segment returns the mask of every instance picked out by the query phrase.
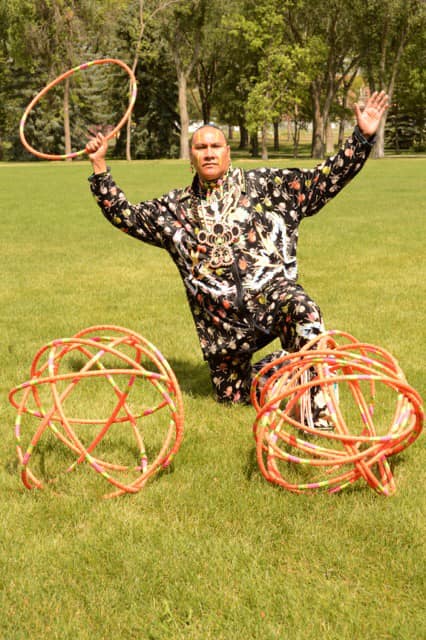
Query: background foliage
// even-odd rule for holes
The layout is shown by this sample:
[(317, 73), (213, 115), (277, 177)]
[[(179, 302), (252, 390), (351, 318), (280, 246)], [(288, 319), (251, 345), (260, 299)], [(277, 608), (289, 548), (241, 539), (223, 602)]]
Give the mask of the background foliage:
[[(279, 122), (291, 122), (296, 154), (301, 130), (310, 125), (312, 156), (320, 158), (338, 141), (330, 137), (330, 123), (340, 124), (338, 143), (351, 116), (353, 101), (364, 97), (365, 92), (384, 87), (391, 96), (392, 104), (386, 129), (386, 147), (391, 150), (425, 150), (425, 3), (419, 0), (330, 0), (325, 8), (310, 0), (91, 0), (0, 0), (0, 160), (29, 159), (18, 140), (18, 126), (23, 110), (30, 100), (47, 82), (66, 70), (93, 58), (118, 57), (135, 67), (140, 92), (126, 143), (124, 132), (117, 142), (115, 155), (137, 158), (186, 157), (189, 122), (214, 120), (239, 129), (240, 146), (267, 157), (272, 128), (274, 149), (279, 149)], [(46, 103), (37, 121), (27, 127), (36, 148), (51, 141), (57, 154), (65, 151), (64, 112)], [(91, 95), (98, 94), (98, 108), (118, 120), (126, 93), (110, 74), (108, 85), (96, 84)], [(71, 112), (72, 130), (83, 130), (89, 124), (99, 124), (95, 117)], [(376, 153), (383, 156), (385, 145), (385, 128), (379, 132)]]

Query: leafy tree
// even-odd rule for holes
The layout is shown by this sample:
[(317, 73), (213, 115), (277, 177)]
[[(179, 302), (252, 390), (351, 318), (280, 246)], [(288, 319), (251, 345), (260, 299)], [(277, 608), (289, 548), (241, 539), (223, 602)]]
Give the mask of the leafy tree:
[(215, 2), (210, 2), (206, 6), (202, 31), (202, 40), (198, 58), (195, 68), (193, 78), (198, 99), (195, 100), (204, 123), (210, 122), (213, 117), (213, 113), (222, 102), (220, 81), (226, 71), (235, 61), (230, 51), (229, 30), (229, 17), (234, 15), (242, 0), (215, 0)]
[(9, 127), (10, 119), (10, 112), (13, 108), (11, 89), (13, 74), (8, 44), (8, 32), (9, 20), (8, 3), (2, 1), (0, 4), (0, 160), (4, 160), (7, 156), (10, 144), (6, 137), (6, 132)]
[(400, 73), (395, 85), (394, 97), (386, 124), (385, 135), (385, 145), (399, 152), (405, 149), (420, 151), (426, 151), (426, 30), (407, 47), (402, 60)]
[[(284, 114), (290, 114), (296, 116), (300, 108), (303, 96), (303, 90), (309, 79), (303, 69), (306, 56), (305, 50), (300, 47), (289, 48), (284, 46), (279, 50), (272, 48), (259, 64), (259, 80), (251, 90), (247, 100), (246, 113), (249, 130), (254, 131), (260, 127), (262, 132), (262, 158), (266, 160), (268, 156), (267, 147), (267, 133), (268, 123), (281, 120)], [(293, 141), (297, 144), (297, 138)]]
[[(170, 6), (181, 1), (179, 0), (136, 0), (138, 1), (128, 3), (125, 14), (128, 34), (129, 47), (133, 53), (133, 61), (131, 65), (132, 72), (136, 74), (139, 61), (144, 47), (152, 51), (154, 39), (149, 39), (150, 46), (146, 47), (146, 42), (144, 42), (146, 26), (151, 27), (158, 13), (162, 12)], [(131, 135), (133, 127), (131, 118), (127, 121), (126, 134), (126, 156), (127, 160), (131, 160)]]
[(135, 73), (138, 85), (138, 94), (132, 117), (128, 122), (126, 135), (120, 135), (113, 153), (130, 159), (133, 155), (138, 158), (173, 157), (177, 154), (179, 114), (176, 109), (177, 103), (177, 94), (176, 77), (172, 61), (162, 33), (162, 22), (160, 13), (176, 2), (154, 0), (145, 2), (135, 0), (127, 3), (118, 17), (115, 27), (115, 55), (120, 58), (134, 61), (129, 63)]
[[(387, 91), (392, 102), (396, 84), (400, 71), (404, 53), (409, 45), (424, 32), (426, 21), (426, 8), (423, 0), (365, 0), (355, 5), (353, 15), (359, 26), (357, 34), (362, 67), (366, 76), (371, 91), (383, 89)], [(381, 121), (373, 154), (376, 157), (384, 157), (384, 135), (386, 124), (386, 115)]]
[[(22, 23), (22, 14), (14, 13), (12, 25), (18, 32), (22, 29), (19, 45), (15, 37), (15, 51), (21, 59), (29, 56), (33, 60), (43, 60), (43, 65), (47, 72), (48, 76), (52, 79), (76, 64), (75, 51), (75, 44), (82, 34), (83, 23), (76, 10), (75, 2), (71, 0), (36, 0), (31, 3), (21, 1), (20, 4), (26, 18)], [(62, 99), (63, 103), (62, 114), (64, 127), (65, 147), (65, 153), (69, 153), (71, 149), (71, 139), (69, 117), (69, 78), (64, 81)], [(51, 94), (48, 99), (50, 108), (57, 114), (59, 110), (57, 104), (53, 104), (58, 95)], [(54, 128), (59, 129), (58, 124), (55, 117)]]
[[(263, 38), (264, 30), (257, 28), (258, 18), (256, 4), (253, 0), (237, 0), (229, 4), (228, 11), (224, 11), (221, 28), (226, 44), (224, 48), (225, 53), (218, 74), (218, 80), (215, 93), (215, 105), (220, 119), (240, 128), (240, 149), (247, 148), (249, 141), (249, 133), (246, 109), (250, 93), (260, 79), (259, 72), (259, 64), (262, 57)], [(252, 154), (257, 155), (257, 133), (255, 127), (251, 127)], [(260, 16), (263, 16), (263, 5), (260, 5)]]
[(336, 96), (345, 79), (356, 69), (358, 60), (353, 44), (350, 16), (351, 1), (347, 0), (331, 0), (323, 12), (319, 12), (317, 3), (312, 0), (245, 0), (242, 7), (242, 13), (236, 18), (248, 48), (255, 61), (255, 70), (249, 82), (247, 113), (251, 128), (258, 126), (265, 130), (267, 122), (276, 122), (283, 113), (298, 113), (303, 102), (303, 111), (306, 112), (307, 89), (309, 89), (311, 117), (313, 121), (312, 152), (313, 157), (322, 157), (325, 150), (327, 128)]
[[(14, 74), (14, 80), (11, 90), (19, 94), (21, 101), (19, 109), (21, 114), (25, 106), (37, 91), (64, 71), (87, 59), (87, 55), (94, 51), (100, 39), (94, 28), (89, 28), (99, 19), (99, 5), (88, 0), (78, 3), (71, 0), (37, 0), (33, 2), (20, 0), (7, 2), (8, 10), (8, 34), (7, 45)], [(27, 123), (27, 130), (36, 147), (47, 150), (61, 150), (69, 154), (72, 145), (70, 121), (70, 116), (80, 109), (80, 104), (71, 105), (69, 92), (71, 79), (68, 79), (53, 91), (49, 92), (31, 115)], [(80, 81), (75, 77), (74, 81), (77, 85)], [(71, 129), (78, 130), (77, 124)]]
[[(329, 122), (340, 120), (339, 140), (342, 140), (345, 122), (351, 118), (351, 108), (364, 77), (370, 90), (385, 88), (393, 100), (387, 123), (387, 144), (425, 147), (424, 44), (426, 17), (425, 0), (329, 0), (321, 11), (313, 0), (119, 0), (0, 0), (0, 158), (5, 159), (26, 157), (19, 141), (19, 117), (34, 94), (60, 73), (87, 60), (105, 56), (121, 58), (134, 68), (140, 88), (127, 135), (120, 135), (112, 152), (123, 156), (150, 157), (179, 154), (188, 157), (189, 94), (193, 97), (192, 116), (208, 121), (214, 118), (240, 128), (240, 147), (247, 147), (249, 128), (254, 151), (258, 130), (263, 131), (262, 148), (266, 156), (266, 130), (273, 122), (276, 146), (278, 123), (283, 117), (292, 121), (295, 151), (300, 127), (308, 119), (313, 122), (312, 153), (316, 158), (325, 155)], [(97, 127), (114, 122), (127, 105), (127, 77), (118, 69), (109, 67), (94, 74), (76, 74), (49, 93), (27, 121), (26, 131), (36, 147), (66, 151), (82, 144), (74, 138), (89, 123)], [(384, 121), (374, 151), (379, 157), (384, 152)]]
[(287, 36), (292, 44), (298, 45), (308, 52), (307, 61), (310, 76), (309, 89), (311, 97), (313, 130), (312, 139), (312, 157), (321, 158), (324, 154), (326, 143), (326, 137), (331, 111), (337, 94), (345, 79), (359, 64), (359, 55), (354, 45), (354, 25), (352, 19), (352, 10), (353, 0), (330, 0), (322, 11), (318, 11), (318, 4), (312, 0), (284, 0), (281, 5), (287, 26)]
[(145, 36), (139, 62), (136, 71), (136, 75), (139, 88), (138, 97), (132, 117), (132, 151), (135, 158), (179, 157), (180, 143), (179, 126), (179, 115), (176, 109), (178, 98), (176, 78), (174, 69), (164, 42), (156, 38), (156, 33)]
[(200, 55), (203, 38), (203, 28), (205, 23), (208, 1), (204, 0), (180, 0), (180, 2), (169, 10), (161, 13), (162, 33), (164, 40), (167, 44), (170, 56), (174, 64), (178, 87), (178, 108), (180, 120), (180, 158), (189, 160), (189, 148), (188, 144), (189, 130), (188, 97), (188, 86)]

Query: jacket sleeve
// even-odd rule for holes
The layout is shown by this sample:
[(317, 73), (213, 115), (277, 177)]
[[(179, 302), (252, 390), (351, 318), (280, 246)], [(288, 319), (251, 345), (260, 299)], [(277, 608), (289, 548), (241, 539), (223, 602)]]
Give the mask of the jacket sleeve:
[(293, 197), (294, 207), (298, 212), (299, 218), (314, 215), (330, 200), (339, 193), (344, 186), (349, 183), (352, 179), (361, 170), (369, 155), (375, 139), (366, 139), (357, 126), (352, 135), (348, 138), (338, 153), (328, 158), (311, 170), (306, 169), (290, 171), (286, 176), (285, 180), (287, 196)]
[(130, 203), (121, 189), (115, 184), (110, 171), (98, 174), (92, 174), (89, 178), (90, 189), (105, 218), (120, 230), (140, 240), (159, 247), (163, 247), (163, 236), (164, 224), (168, 208), (167, 196), (135, 204)]

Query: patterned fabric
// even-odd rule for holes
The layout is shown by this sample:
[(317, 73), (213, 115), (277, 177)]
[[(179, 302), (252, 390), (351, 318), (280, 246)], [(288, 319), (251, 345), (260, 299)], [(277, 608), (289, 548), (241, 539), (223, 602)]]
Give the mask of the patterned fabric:
[[(274, 284), (274, 294), (270, 296), (271, 300), (266, 306), (263, 299), (259, 303), (258, 319), (259, 328), (253, 334), (254, 341), (260, 344), (262, 340), (266, 338), (267, 342), (274, 338), (279, 338), (283, 351), (277, 351), (267, 356), (251, 367), (252, 352), (235, 354), (226, 356), (221, 355), (208, 358), (211, 377), (217, 401), (248, 402), (252, 377), (268, 363), (280, 356), (285, 352), (294, 352), (300, 350), (305, 344), (325, 330), (319, 308), (307, 295), (300, 285), (289, 282), (279, 277)], [(317, 412), (323, 410), (322, 405)]]
[[(296, 287), (298, 227), (304, 218), (315, 214), (359, 172), (369, 155), (372, 144), (356, 129), (339, 152), (311, 170), (262, 168), (254, 170), (233, 169), (225, 176), (219, 188), (205, 192), (200, 187), (196, 176), (191, 186), (174, 190), (159, 198), (135, 204), (129, 203), (125, 195), (115, 183), (109, 171), (89, 177), (92, 192), (105, 216), (112, 224), (135, 238), (167, 250), (177, 266), (183, 281), (204, 356), (211, 364), (211, 370), (217, 371), (214, 362), (228, 362), (240, 358), (245, 362), (257, 350), (279, 337), (284, 348), (292, 351), (323, 329), (319, 309), (306, 295), (301, 287)], [(234, 388), (230, 398), (236, 401), (247, 395)], [(299, 310), (297, 295), (303, 296)], [(223, 389), (223, 379), (215, 388)]]

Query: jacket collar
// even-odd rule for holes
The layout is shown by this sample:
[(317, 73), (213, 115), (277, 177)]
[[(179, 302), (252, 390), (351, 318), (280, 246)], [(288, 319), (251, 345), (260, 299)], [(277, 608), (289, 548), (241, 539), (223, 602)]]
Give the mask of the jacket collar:
[[(231, 167), (223, 183), (223, 187), (225, 190), (236, 184), (239, 185), (242, 193), (247, 193), (245, 173), (242, 168), (233, 168)], [(178, 201), (182, 202), (191, 197), (191, 193), (198, 195), (200, 191), (199, 184), (198, 175), (196, 175), (193, 180), (191, 185), (184, 187), (178, 197)]]

